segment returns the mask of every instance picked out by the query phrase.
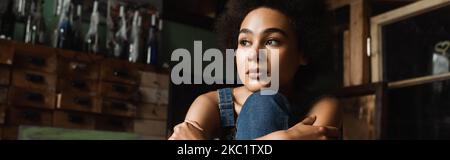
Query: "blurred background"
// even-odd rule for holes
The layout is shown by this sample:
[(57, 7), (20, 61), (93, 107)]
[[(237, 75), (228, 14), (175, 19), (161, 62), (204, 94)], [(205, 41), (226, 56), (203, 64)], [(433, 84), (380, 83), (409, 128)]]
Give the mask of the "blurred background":
[[(219, 15), (225, 11), (227, 0), (19, 0), (1, 0), (0, 5), (0, 118), (0, 138), (9, 140), (28, 139), (166, 139), (175, 125), (183, 121), (189, 106), (198, 95), (231, 85), (172, 85), (170, 81), (170, 70), (178, 62), (170, 62), (170, 56), (175, 49), (184, 48), (193, 53), (194, 41), (202, 41), (203, 49), (217, 48), (217, 33), (214, 29), (214, 24)], [(344, 110), (343, 139), (448, 139), (450, 128), (450, 105), (447, 101), (449, 94), (449, 61), (450, 35), (449, 30), (450, 4), (449, 0), (324, 0), (332, 16), (333, 46), (327, 58), (331, 60), (328, 71), (316, 78), (318, 83), (310, 88), (327, 91), (338, 97)], [(203, 62), (205, 67), (210, 62)]]

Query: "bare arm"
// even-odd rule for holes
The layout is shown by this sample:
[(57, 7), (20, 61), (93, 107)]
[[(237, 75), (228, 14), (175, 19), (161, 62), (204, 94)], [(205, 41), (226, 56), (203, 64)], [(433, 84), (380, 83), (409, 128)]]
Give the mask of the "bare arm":
[(338, 100), (334, 98), (328, 97), (324, 97), (326, 98), (323, 98), (317, 103), (313, 107), (308, 115), (311, 116), (315, 116), (317, 117), (314, 123), (313, 122), (313, 126), (328, 126), (333, 127), (340, 128), (342, 124), (342, 110), (340, 106), (339, 108)]
[[(190, 133), (186, 133), (186, 131), (193, 131), (198, 132), (198, 130), (201, 130), (204, 137), (199, 138), (211, 139), (216, 137), (219, 135), (220, 127), (220, 115), (218, 107), (217, 95), (215, 92), (211, 92), (202, 95), (197, 98), (192, 104), (185, 118), (185, 122), (178, 125), (174, 128), (174, 133), (171, 137), (171, 139), (190, 139), (185, 137)], [(177, 132), (177, 130), (184, 130), (181, 132)], [(185, 123), (189, 121), (191, 123)], [(196, 123), (193, 125), (191, 124)]]
[(262, 137), (258, 138), (258, 140), (278, 140), (301, 139), (329, 139), (329, 137), (338, 137), (340, 134), (339, 129), (342, 123), (342, 112), (337, 100), (333, 98), (326, 97), (322, 99), (317, 103), (314, 106), (309, 113), (307, 118), (293, 127), (287, 130), (277, 131)]

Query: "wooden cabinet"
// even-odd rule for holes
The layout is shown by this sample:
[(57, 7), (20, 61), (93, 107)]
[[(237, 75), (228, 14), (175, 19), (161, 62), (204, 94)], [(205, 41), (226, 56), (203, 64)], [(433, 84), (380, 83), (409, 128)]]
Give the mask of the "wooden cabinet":
[[(169, 77), (167, 71), (163, 74), (153, 67), (140, 64), (135, 64), (120, 60), (110, 59), (88, 54), (40, 46), (0, 40), (0, 51), (4, 51), (0, 56), (0, 115), (0, 123), (2, 127), (0, 131), (5, 139), (17, 139), (19, 131), (21, 125), (44, 126), (50, 126), (64, 128), (95, 130), (102, 130), (122, 132), (134, 132), (147, 137), (157, 137), (157, 139), (165, 139), (167, 113)], [(139, 126), (138, 130), (134, 128), (135, 124)]]

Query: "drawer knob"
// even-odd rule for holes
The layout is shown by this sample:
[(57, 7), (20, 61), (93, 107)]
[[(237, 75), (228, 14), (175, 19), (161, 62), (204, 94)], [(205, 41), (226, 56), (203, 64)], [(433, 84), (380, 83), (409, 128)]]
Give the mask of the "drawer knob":
[(41, 94), (37, 93), (33, 93), (29, 92), (30, 93), (26, 93), (26, 99), (30, 101), (39, 102), (43, 102), (44, 100), (44, 96)]
[(40, 83), (41, 84), (45, 82), (45, 80), (43, 76), (39, 75), (31, 74), (27, 74), (26, 76), (26, 80), (30, 82), (36, 83)]

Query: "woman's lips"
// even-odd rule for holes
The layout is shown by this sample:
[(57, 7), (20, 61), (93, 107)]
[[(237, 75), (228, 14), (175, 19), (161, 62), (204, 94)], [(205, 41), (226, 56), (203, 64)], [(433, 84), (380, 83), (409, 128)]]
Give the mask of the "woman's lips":
[(259, 78), (261, 75), (261, 73), (249, 73), (248, 75), (250, 79), (259, 79)]
[[(266, 71), (262, 71), (258, 69), (249, 69), (246, 73), (250, 79), (260, 79), (263, 75), (263, 73), (268, 73)], [(266, 74), (266, 76), (270, 76), (267, 74)]]

